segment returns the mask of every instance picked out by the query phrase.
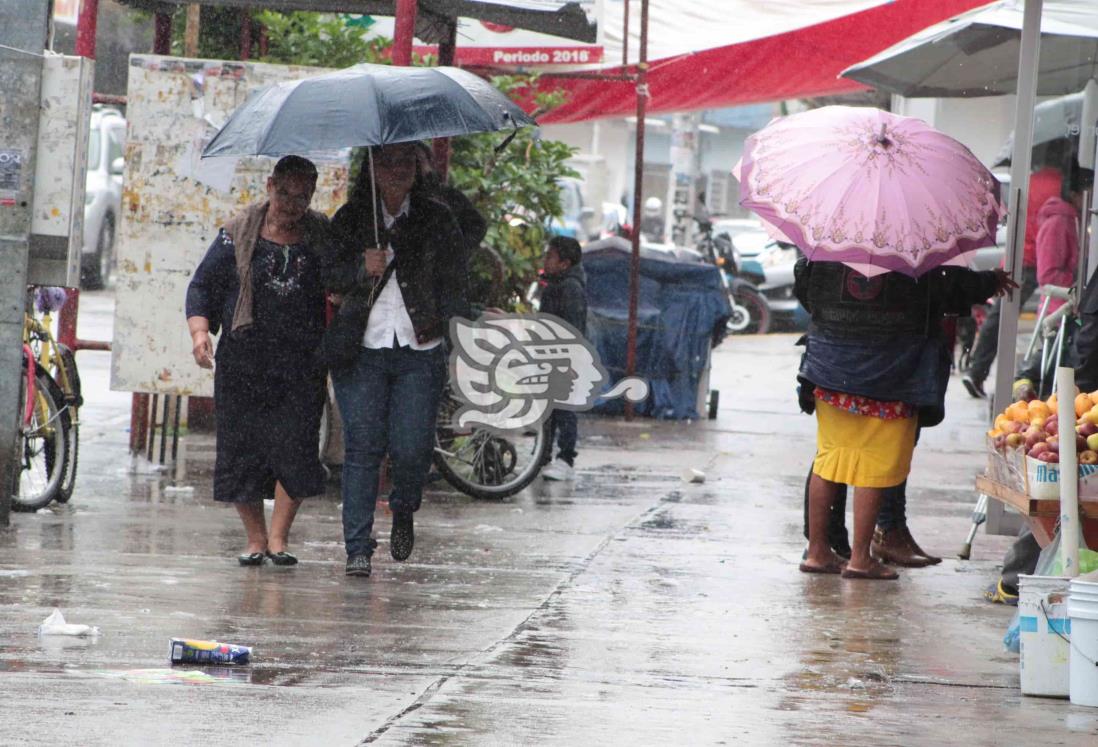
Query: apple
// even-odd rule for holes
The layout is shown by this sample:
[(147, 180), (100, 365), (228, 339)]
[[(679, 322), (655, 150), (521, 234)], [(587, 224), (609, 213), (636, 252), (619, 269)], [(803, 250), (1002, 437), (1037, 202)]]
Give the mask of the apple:
[(1084, 437), (1088, 437), (1095, 434), (1098, 434), (1098, 426), (1088, 422), (1078, 425), (1076, 431)]
[(1049, 451), (1049, 447), (1047, 442), (1039, 442), (1030, 449), (1027, 454), (1029, 457), (1038, 458), (1041, 454)]
[(1080, 452), (1078, 456), (1078, 464), (1098, 464), (1098, 452), (1089, 449)]
[(1059, 438), (1056, 436), (1050, 436), (1046, 442), (1049, 451), (1056, 453), (1058, 453), (1059, 449)]
[(992, 441), (993, 446), (997, 451), (1002, 452), (1005, 450), (1005, 442), (1006, 436), (1001, 434), (994, 437)]
[(1011, 420), (1004, 424), (1003, 429), (1006, 434), (1014, 433), (1022, 433), (1028, 426), (1028, 424)]
[(1076, 452), (1078, 453), (1088, 449), (1087, 440), (1080, 434), (1076, 434)]
[(1019, 433), (1012, 433), (1006, 436), (1006, 446), (1012, 448), (1016, 448), (1026, 443), (1026, 437)]
[(1050, 418), (1046, 421), (1044, 429), (1050, 435), (1057, 435), (1058, 431), (1058, 418)]
[(1098, 433), (1087, 436), (1086, 441), (1086, 448), (1094, 451), (1098, 451)]
[(1031, 427), (1043, 428), (1045, 425), (1048, 419), (1043, 417), (1033, 417), (1030, 421)]
[(1048, 436), (1042, 429), (1031, 426), (1025, 433), (1025, 444), (1027, 449), (1032, 448), (1037, 443), (1047, 440)]
[(1059, 454), (1054, 452), (1046, 451), (1037, 456), (1038, 460), (1050, 463), (1059, 463)]

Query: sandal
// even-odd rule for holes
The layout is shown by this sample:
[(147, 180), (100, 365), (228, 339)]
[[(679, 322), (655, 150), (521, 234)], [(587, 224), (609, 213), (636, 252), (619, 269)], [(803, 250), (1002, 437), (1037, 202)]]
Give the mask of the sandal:
[(811, 565), (807, 561), (800, 563), (799, 568), (800, 572), (811, 574), (841, 574), (844, 570), (846, 566), (846, 561), (840, 557), (837, 556), (823, 566)]
[(879, 563), (875, 563), (867, 569), (863, 571), (852, 569), (848, 566), (842, 570), (841, 574), (842, 578), (847, 579), (882, 580), (895, 580), (899, 578), (899, 574), (895, 571)]

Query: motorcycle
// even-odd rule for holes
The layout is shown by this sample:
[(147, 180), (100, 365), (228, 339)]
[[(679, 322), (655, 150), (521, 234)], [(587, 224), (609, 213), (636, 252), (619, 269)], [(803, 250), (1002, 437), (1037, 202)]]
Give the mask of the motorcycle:
[(727, 324), (728, 332), (734, 334), (765, 334), (769, 332), (771, 321), (771, 312), (767, 301), (754, 283), (742, 276), (739, 260), (731, 239), (727, 234), (714, 235), (712, 222), (706, 217), (693, 216), (699, 229), (696, 239), (696, 249), (706, 260), (721, 268), (721, 276), (727, 290), (733, 314)]

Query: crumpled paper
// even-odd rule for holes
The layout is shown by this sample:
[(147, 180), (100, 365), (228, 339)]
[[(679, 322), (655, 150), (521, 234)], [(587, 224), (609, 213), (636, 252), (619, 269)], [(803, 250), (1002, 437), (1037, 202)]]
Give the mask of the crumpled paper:
[(67, 623), (61, 611), (55, 608), (51, 614), (46, 618), (38, 628), (38, 636), (67, 636), (88, 637), (97, 636), (100, 632), (98, 627), (80, 624)]

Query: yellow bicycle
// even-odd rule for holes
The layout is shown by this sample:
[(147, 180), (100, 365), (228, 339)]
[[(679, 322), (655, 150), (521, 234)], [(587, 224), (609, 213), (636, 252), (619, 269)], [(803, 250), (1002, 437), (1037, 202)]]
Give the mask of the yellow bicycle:
[(19, 472), (14, 481), (12, 510), (33, 512), (53, 502), (66, 503), (74, 492), (79, 443), (79, 408), (82, 403), (79, 376), (73, 352), (54, 339), (52, 313), (63, 305), (65, 297), (62, 289), (36, 288), (29, 293), (23, 333), (23, 371), (20, 404), (21, 439), (19, 446)]

